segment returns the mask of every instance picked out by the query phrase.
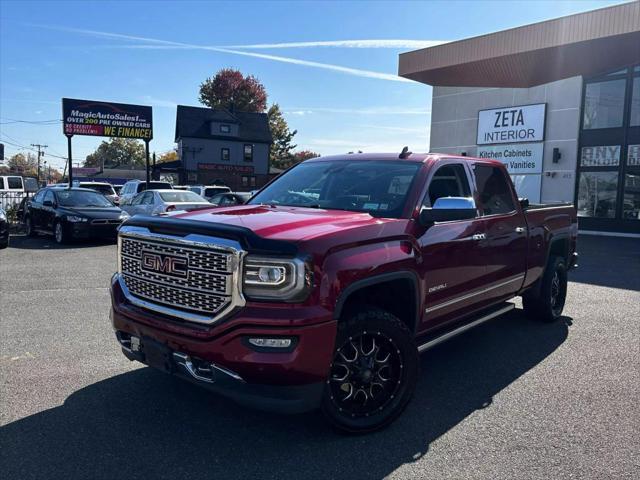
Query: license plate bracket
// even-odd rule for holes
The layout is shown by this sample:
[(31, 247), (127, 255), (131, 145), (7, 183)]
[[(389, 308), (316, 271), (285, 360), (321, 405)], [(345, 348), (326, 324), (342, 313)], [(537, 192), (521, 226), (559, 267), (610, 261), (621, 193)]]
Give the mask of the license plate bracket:
[(175, 368), (172, 357), (173, 351), (164, 344), (147, 337), (142, 337), (142, 350), (145, 356), (145, 363), (150, 366), (168, 373), (172, 373)]

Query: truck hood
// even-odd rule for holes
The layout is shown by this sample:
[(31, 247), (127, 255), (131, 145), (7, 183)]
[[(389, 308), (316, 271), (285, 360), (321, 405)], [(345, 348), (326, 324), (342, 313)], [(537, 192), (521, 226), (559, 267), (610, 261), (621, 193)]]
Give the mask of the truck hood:
[(366, 213), (344, 211), (282, 206), (252, 205), (245, 205), (201, 210), (178, 214), (173, 218), (218, 223), (242, 227), (250, 229), (257, 235), (263, 238), (293, 242), (305, 241), (329, 235), (355, 233), (354, 231), (373, 227), (378, 229), (382, 226), (401, 222), (406, 224), (407, 220), (376, 218)]

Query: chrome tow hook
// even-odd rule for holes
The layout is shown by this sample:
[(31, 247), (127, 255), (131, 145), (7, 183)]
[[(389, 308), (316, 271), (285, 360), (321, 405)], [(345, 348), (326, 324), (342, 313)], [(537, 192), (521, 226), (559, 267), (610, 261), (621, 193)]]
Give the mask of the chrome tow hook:
[[(204, 362), (204, 365), (195, 366), (191, 358), (191, 357), (183, 353), (178, 352), (174, 352), (173, 357), (177, 364), (183, 366), (190, 375), (196, 380), (208, 383), (215, 383), (215, 377), (212, 365)], [(208, 375), (210, 376), (203, 376)]]

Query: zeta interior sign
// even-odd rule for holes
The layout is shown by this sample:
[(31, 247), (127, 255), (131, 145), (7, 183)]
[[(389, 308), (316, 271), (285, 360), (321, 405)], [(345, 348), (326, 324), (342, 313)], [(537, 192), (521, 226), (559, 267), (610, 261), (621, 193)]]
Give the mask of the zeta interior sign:
[(507, 143), (544, 141), (544, 133), (546, 104), (536, 104), (534, 105), (514, 106), (480, 111), (478, 115), (477, 145)]

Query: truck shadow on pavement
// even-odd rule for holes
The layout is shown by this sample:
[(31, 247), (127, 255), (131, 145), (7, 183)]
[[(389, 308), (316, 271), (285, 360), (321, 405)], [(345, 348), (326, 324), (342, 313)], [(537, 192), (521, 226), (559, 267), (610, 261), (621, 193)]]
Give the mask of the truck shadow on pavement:
[(571, 319), (566, 317), (553, 324), (542, 324), (526, 320), (521, 311), (517, 310), (423, 354), (421, 378), (414, 398), (403, 415), (386, 430), (365, 436), (343, 436), (332, 431), (317, 412), (293, 416), (282, 416), (249, 410), (188, 383), (144, 367), (96, 383), (71, 394), (61, 406), (29, 416), (0, 428), (0, 463), (4, 478), (109, 478), (191, 478), (196, 479), (261, 478), (350, 478), (381, 478), (427, 454), (430, 444), (478, 409), (491, 408), (492, 398), (551, 354), (566, 340)]

